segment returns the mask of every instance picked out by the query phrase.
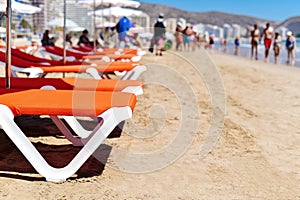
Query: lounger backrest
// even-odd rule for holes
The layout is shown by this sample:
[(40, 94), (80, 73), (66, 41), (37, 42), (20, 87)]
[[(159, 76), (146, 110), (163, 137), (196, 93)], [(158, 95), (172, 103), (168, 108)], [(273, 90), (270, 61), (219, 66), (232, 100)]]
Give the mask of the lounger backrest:
[[(15, 66), (22, 67), (40, 66), (49, 66), (50, 64), (51, 63), (46, 64), (48, 63), (39, 63), (33, 62), (26, 60), (23, 59), (15, 56), (13, 54), (11, 57), (11, 64)], [(0, 51), (0, 61), (5, 62), (6, 56), (6, 54), (5, 53)]]
[(83, 63), (78, 61), (70, 62), (65, 62), (65, 65), (63, 61), (51, 60), (44, 58), (37, 57), (33, 55), (25, 53), (18, 49), (12, 49), (12, 55), (13, 55), (26, 60), (32, 62), (41, 63), (45, 62), (44, 63), (48, 62), (52, 66), (70, 65), (79, 65)]
[[(64, 51), (63, 49), (55, 46), (46, 46), (44, 47), (46, 50), (47, 51), (54, 54), (61, 56), (63, 55), (63, 51)], [(85, 56), (87, 55), (83, 53), (78, 53), (70, 51), (67, 50), (66, 53), (67, 56), (71, 56), (75, 57), (75, 58), (80, 60), (81, 59)]]

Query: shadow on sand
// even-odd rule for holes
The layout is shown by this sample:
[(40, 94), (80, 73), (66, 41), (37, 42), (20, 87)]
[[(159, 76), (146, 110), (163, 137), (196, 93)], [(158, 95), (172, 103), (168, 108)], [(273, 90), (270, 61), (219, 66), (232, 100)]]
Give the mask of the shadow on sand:
[[(53, 123), (50, 118), (42, 118), (34, 116), (22, 116), (15, 119), (16, 122), (28, 138), (29, 137), (35, 138), (40, 137), (47, 137), (47, 139), (43, 139), (43, 142), (34, 142), (33, 144), (49, 164), (54, 167), (58, 168), (66, 166), (73, 158), (80, 151), (81, 147), (75, 147), (70, 144), (59, 145), (46, 143), (44, 141), (48, 141), (54, 138), (59, 139), (64, 137)], [(17, 148), (2, 129), (0, 131), (3, 134), (0, 134), (0, 176), (9, 178), (26, 180), (31, 181), (43, 181), (46, 179), (39, 176), (35, 170), (23, 155)], [(103, 171), (108, 158), (113, 147), (103, 144), (98, 147), (98, 148), (94, 154), (84, 164), (76, 173), (77, 176), (69, 178), (71, 179), (91, 177), (101, 175)], [(124, 122), (113, 131), (110, 137), (120, 137)], [(84, 125), (87, 129), (92, 128), (94, 124), (90, 122)], [(84, 123), (85, 121), (80, 121)]]

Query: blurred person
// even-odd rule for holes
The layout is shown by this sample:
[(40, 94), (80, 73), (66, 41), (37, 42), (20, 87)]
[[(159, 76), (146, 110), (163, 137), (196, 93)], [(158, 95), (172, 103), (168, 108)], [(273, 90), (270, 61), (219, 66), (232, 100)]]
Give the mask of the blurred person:
[(288, 31), (287, 34), (286, 44), (287, 54), (287, 64), (291, 64), (294, 65), (295, 63), (295, 54), (296, 42), (296, 38), (294, 37), (292, 32), (290, 31)]
[(257, 24), (254, 24), (253, 31), (252, 29), (250, 33), (251, 45), (251, 59), (253, 59), (255, 53), (255, 59), (258, 60), (258, 46), (260, 39), (260, 32), (258, 28)]
[(278, 59), (280, 52), (282, 40), (280, 35), (277, 31), (275, 34), (273, 45), (274, 54), (275, 64), (279, 63), (278, 62)]
[(211, 50), (214, 46), (215, 42), (214, 43), (215, 35), (213, 34), (212, 33), (209, 37), (209, 47)]
[(149, 50), (151, 52), (155, 51), (154, 50), (154, 46), (156, 46), (156, 55), (158, 55), (162, 56), (162, 50), (164, 42), (166, 30), (166, 25), (164, 20), (164, 16), (161, 12), (161, 14), (159, 14), (158, 18), (155, 24), (154, 25), (154, 34), (152, 39), (151, 42)]
[(234, 51), (234, 55), (238, 55), (239, 48), (240, 44), (239, 38), (237, 36), (234, 41), (234, 47), (235, 45)]
[(73, 42), (72, 44), (72, 38), (71, 34), (67, 34), (66, 37), (66, 42), (65, 40), (67, 47), (72, 47)]
[(183, 49), (183, 41), (182, 26), (180, 22), (178, 22), (176, 28), (175, 33), (176, 47), (176, 51), (182, 51)]
[[(81, 46), (79, 45), (85, 45), (94, 46), (94, 42), (89, 40), (89, 36), (88, 38), (89, 33), (87, 29), (86, 29), (82, 31), (82, 34), (79, 38), (79, 40), (77, 44), (77, 45)], [(96, 39), (96, 46), (100, 44), (99, 43)]]
[(49, 30), (45, 30), (45, 32), (44, 32), (41, 40), (42, 46), (54, 46), (55, 44), (55, 38), (53, 37), (50, 38), (49, 34)]
[(193, 29), (193, 34), (190, 36), (191, 40), (191, 50), (194, 51), (196, 50), (198, 46), (199, 38), (197, 32), (194, 30)]
[(208, 32), (205, 32), (203, 36), (204, 47), (205, 49), (210, 48), (210, 44), (209, 46), (210, 41), (210, 37)]
[(103, 46), (107, 48), (110, 47), (110, 42), (111, 38), (114, 34), (110, 29), (109, 27), (105, 27), (103, 31), (100, 32), (100, 38), (103, 42), (104, 45)]
[(0, 37), (0, 45), (5, 45), (5, 43), (4, 39)]
[(116, 27), (117, 34), (118, 32), (119, 46), (120, 48), (124, 48), (125, 47), (128, 40), (127, 33), (127, 32), (130, 28), (130, 19), (125, 16), (123, 16), (123, 17), (119, 19), (118, 24), (117, 22), (115, 29)]
[(193, 31), (190, 24), (187, 24), (184, 30), (182, 31), (183, 35), (183, 44), (184, 48), (186, 51), (190, 51), (191, 47), (191, 36), (193, 33)]
[(268, 22), (266, 25), (266, 27), (263, 31), (262, 36), (264, 38), (265, 52), (265, 60), (263, 60), (267, 63), (268, 62), (269, 50), (271, 46), (272, 42), (272, 39), (274, 35), (274, 31), (273, 26), (272, 28)]
[(227, 51), (227, 45), (228, 43), (226, 38), (225, 37), (223, 41), (223, 45), (224, 49), (223, 47), (223, 52), (226, 53)]
[(129, 37), (129, 40), (132, 45), (136, 47), (142, 47), (141, 42), (139, 38), (139, 33), (135, 32)]

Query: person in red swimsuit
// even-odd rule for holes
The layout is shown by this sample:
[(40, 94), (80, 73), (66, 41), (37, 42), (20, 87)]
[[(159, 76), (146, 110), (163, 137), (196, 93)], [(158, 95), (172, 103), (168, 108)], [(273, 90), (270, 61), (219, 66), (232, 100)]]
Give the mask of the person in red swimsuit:
[(272, 39), (274, 35), (274, 31), (273, 26), (272, 28), (268, 22), (266, 25), (266, 27), (263, 31), (262, 35), (264, 39), (265, 51), (265, 62), (268, 62), (268, 57), (270, 48), (272, 43)]

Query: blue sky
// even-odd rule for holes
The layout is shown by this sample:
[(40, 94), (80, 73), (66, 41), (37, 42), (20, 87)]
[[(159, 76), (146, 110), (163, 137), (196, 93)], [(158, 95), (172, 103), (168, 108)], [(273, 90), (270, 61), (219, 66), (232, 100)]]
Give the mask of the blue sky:
[(208, 11), (221, 11), (229, 13), (238, 14), (242, 14), (261, 18), (271, 20), (275, 20), (282, 21), (290, 17), (295, 16), (300, 16), (300, 0), (286, 0), (282, 1), (274, 0), (139, 0), (140, 2), (144, 2), (160, 4), (167, 5), (179, 8), (184, 10), (201, 12)]

